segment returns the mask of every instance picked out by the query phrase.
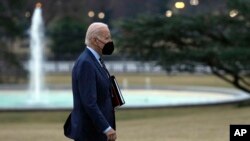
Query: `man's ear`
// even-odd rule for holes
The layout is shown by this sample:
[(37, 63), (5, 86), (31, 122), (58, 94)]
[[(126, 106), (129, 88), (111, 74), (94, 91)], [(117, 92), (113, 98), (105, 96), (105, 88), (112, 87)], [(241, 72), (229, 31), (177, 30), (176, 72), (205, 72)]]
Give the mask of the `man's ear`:
[(97, 44), (97, 38), (93, 37), (95, 38), (92, 38), (90, 39), (92, 44), (98, 45)]

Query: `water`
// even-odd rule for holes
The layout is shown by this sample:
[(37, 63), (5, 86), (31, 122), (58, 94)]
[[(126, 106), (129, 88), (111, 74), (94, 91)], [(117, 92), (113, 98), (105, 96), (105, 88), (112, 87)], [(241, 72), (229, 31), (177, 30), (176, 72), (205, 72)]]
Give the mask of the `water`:
[(44, 58), (43, 57), (44, 39), (44, 26), (42, 16), (42, 12), (41, 5), (38, 3), (36, 7), (32, 16), (32, 19), (30, 33), (30, 45), (31, 57), (29, 65), (30, 79), (29, 89), (31, 96), (31, 97), (30, 101), (35, 102), (40, 102), (41, 100), (41, 95), (42, 91), (44, 88), (44, 81), (43, 62)]
[[(206, 90), (202, 90), (197, 88), (191, 88), (193, 89), (187, 88), (183, 88), (179, 89), (167, 89), (147, 90), (143, 89), (129, 90), (122, 90), (122, 91), (126, 104), (120, 108), (141, 108), (164, 107), (189, 106), (201, 105), (216, 104), (220, 104), (232, 102), (238, 102), (250, 98), (246, 93), (241, 92), (237, 90), (230, 89), (226, 89), (210, 88)], [(26, 91), (21, 91), (9, 90), (3, 91), (3, 89), (0, 93), (0, 110), (58, 110), (73, 109), (73, 99), (71, 90), (57, 90), (43, 91), (43, 92), (40, 98), (46, 100), (46, 102), (40, 103), (42, 102), (30, 103), (26, 101), (29, 96)]]

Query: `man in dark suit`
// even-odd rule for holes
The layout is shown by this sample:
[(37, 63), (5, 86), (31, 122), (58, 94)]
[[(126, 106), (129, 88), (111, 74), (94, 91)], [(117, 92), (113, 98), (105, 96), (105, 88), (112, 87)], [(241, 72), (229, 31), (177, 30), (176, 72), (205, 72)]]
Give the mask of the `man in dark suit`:
[(71, 113), (71, 117), (70, 126), (66, 135), (76, 141), (115, 141), (117, 137), (115, 129), (115, 118), (114, 109), (112, 105), (111, 83), (109, 78), (109, 74), (102, 60), (102, 55), (109, 55), (113, 53), (114, 48), (109, 29), (107, 25), (103, 23), (92, 23), (88, 28), (86, 35), (85, 42), (87, 46), (76, 61), (73, 68), (72, 73), (73, 104), (74, 103), (72, 112)]

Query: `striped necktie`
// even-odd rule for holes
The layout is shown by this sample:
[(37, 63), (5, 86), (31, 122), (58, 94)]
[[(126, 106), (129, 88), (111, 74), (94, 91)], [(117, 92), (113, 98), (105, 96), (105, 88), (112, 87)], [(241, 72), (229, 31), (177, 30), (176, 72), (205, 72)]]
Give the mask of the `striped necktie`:
[(103, 60), (102, 58), (99, 58), (99, 60), (101, 64), (108, 76), (109, 78), (110, 76), (110, 75)]

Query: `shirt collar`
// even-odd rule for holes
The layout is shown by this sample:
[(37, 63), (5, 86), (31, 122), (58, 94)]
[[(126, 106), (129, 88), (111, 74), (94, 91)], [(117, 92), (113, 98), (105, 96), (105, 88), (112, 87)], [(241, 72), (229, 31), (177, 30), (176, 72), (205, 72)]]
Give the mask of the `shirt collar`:
[(101, 66), (100, 60), (99, 62), (100, 56), (95, 50), (88, 46), (87, 47), (91, 52), (99, 63)]

